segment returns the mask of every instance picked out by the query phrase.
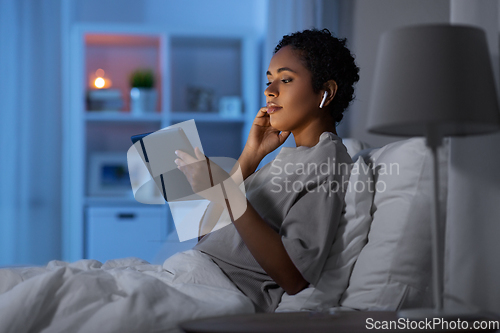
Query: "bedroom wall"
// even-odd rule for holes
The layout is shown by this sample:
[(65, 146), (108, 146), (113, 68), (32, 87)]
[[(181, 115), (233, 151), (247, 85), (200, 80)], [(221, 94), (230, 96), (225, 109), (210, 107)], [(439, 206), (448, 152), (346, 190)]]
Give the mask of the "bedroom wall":
[[(500, 163), (500, 158), (497, 153), (500, 145), (500, 133), (475, 137), (451, 139), (447, 217), (445, 284), (445, 303), (447, 307), (464, 311), (488, 311), (500, 315), (500, 262), (496, 256), (500, 251), (500, 244), (497, 239), (500, 234), (500, 178), (497, 167)], [(361, 71), (361, 78), (357, 90), (357, 97), (350, 110), (348, 121), (349, 136), (368, 142), (374, 146), (378, 146), (402, 139), (401, 137), (388, 137), (369, 134), (366, 130), (366, 119), (368, 112), (377, 46), (380, 36), (384, 31), (406, 25), (425, 23), (439, 23), (466, 24), (478, 26), (486, 31), (498, 89), (499, 66), (500, 0), (469, 1), (465, 0), (340, 0), (339, 28), (340, 34), (349, 38), (351, 47), (357, 58)]]
[(378, 44), (381, 34), (388, 30), (407, 25), (416, 24), (439, 23), (449, 22), (450, 14), (450, 0), (340, 0), (339, 35), (348, 38), (348, 44), (355, 55), (357, 63), (360, 68), (360, 78), (356, 90), (356, 98), (353, 102), (347, 115), (345, 121), (348, 128), (348, 136), (367, 142), (374, 146), (379, 146), (402, 139), (395, 137), (389, 137), (369, 134), (366, 129), (366, 121), (368, 112)]
[(267, 0), (240, 0), (236, 1), (226, 0), (186, 0), (180, 1), (162, 0), (74, 0), (74, 20), (80, 22), (130, 23), (144, 23), (170, 27), (175, 27), (180, 29), (196, 27), (250, 29), (263, 34), (267, 17)]
[(9, 0), (0, 2), (0, 143), (0, 265), (25, 264), (38, 263), (49, 258), (60, 257), (61, 218), (61, 114), (61, 84), (60, 1)]
[[(500, 261), (498, 257), (500, 246), (498, 239), (500, 232), (500, 176), (498, 169), (500, 158), (498, 154), (500, 143), (500, 132), (491, 134), (465, 138), (452, 138), (451, 143), (448, 199), (447, 240), (445, 292), (455, 298), (445, 298), (445, 305), (451, 308), (463, 311), (479, 310), (493, 312), (500, 317)], [(500, 4), (498, 0), (469, 1), (463, 0), (452, 0), (450, 20), (452, 24), (466, 24), (480, 27), (486, 32), (498, 91), (500, 87), (499, 81), (499, 50)]]

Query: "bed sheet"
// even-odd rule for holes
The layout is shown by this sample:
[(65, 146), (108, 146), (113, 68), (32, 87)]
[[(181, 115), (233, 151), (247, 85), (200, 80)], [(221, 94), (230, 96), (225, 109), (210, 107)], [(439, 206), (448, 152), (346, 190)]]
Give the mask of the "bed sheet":
[(100, 333), (113, 332), (179, 332), (177, 326), (179, 322), (203, 317), (247, 313), (254, 313), (254, 307), (251, 301), (241, 293), (214, 263), (205, 255), (198, 251), (190, 250), (175, 255), (165, 261), (163, 265), (152, 265), (138, 258), (129, 258), (107, 261), (104, 265), (94, 260), (83, 260), (72, 263), (52, 261), (45, 267), (0, 269), (0, 332), (41, 332), (45, 333), (60, 332)]

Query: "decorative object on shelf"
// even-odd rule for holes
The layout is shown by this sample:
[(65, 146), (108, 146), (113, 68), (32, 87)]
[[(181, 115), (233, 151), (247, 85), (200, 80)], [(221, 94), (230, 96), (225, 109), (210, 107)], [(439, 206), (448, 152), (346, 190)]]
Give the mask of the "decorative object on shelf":
[(236, 118), (242, 115), (242, 102), (240, 97), (238, 96), (225, 96), (220, 98), (219, 103), (219, 113), (222, 117), (235, 118)]
[(187, 89), (187, 103), (189, 111), (204, 112), (212, 112), (213, 108), (214, 94), (213, 89), (204, 87), (188, 86)]
[(94, 196), (127, 195), (133, 197), (129, 177), (127, 161), (127, 154), (119, 152), (97, 152), (90, 155), (89, 182), (89, 195)]
[(130, 96), (130, 101), (131, 113), (137, 115), (145, 113), (155, 112), (157, 103), (157, 92), (154, 88), (155, 84), (155, 80), (153, 71), (149, 69), (144, 70), (140, 69), (133, 72), (130, 77), (130, 83), (131, 87)]
[(122, 93), (119, 89), (92, 89), (87, 92), (87, 111), (113, 111), (115, 112), (123, 110), (124, 105)]
[(419, 319), (428, 317), (463, 318), (469, 314), (448, 313), (443, 306), (444, 237), (443, 232), (445, 224), (441, 219), (441, 209), (438, 198), (439, 180), (439, 167), (437, 159), (437, 150), (441, 145), (444, 136), (463, 136), (498, 131), (500, 127), (500, 117), (492, 66), (485, 34), (481, 29), (469, 26), (449, 25), (421, 25), (402, 28), (384, 33), (380, 41), (372, 94), (371, 108), (368, 120), (368, 131), (378, 134), (404, 136), (425, 136), (427, 145), (433, 156), (433, 218), (430, 225), (432, 240), (432, 256), (434, 309), (411, 309), (399, 311), (399, 315), (406, 318)]
[(108, 77), (106, 77), (106, 72), (102, 69), (100, 68), (93, 72), (89, 75), (89, 88), (92, 89), (108, 89), (112, 87), (112, 80)]

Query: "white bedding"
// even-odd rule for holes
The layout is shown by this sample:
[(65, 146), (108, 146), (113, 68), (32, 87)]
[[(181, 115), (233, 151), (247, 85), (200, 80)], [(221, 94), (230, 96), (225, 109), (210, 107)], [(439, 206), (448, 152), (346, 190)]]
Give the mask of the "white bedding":
[(212, 316), (254, 312), (254, 307), (251, 301), (232, 284), (217, 266), (199, 251), (190, 250), (175, 255), (165, 261), (164, 265), (153, 265), (136, 258), (131, 258), (109, 261), (104, 264), (94, 260), (83, 260), (70, 264), (59, 261), (52, 261), (45, 267), (4, 269), (0, 270), (0, 333), (40, 332), (79, 332), (83, 333), (128, 332), (177, 332), (177, 323), (191, 319)]

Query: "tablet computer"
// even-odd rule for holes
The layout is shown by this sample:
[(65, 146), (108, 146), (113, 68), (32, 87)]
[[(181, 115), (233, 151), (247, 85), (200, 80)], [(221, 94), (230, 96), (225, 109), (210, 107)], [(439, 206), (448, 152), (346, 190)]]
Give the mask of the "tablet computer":
[(145, 133), (132, 136), (131, 139), (136, 148), (141, 150), (140, 153), (151, 175), (166, 201), (171, 201), (183, 198), (194, 194), (191, 187), (184, 174), (177, 167), (174, 160), (178, 157), (175, 153), (176, 150), (181, 150), (194, 157), (196, 156), (193, 148), (190, 142), (182, 128), (177, 127), (173, 128), (163, 129), (155, 132)]

